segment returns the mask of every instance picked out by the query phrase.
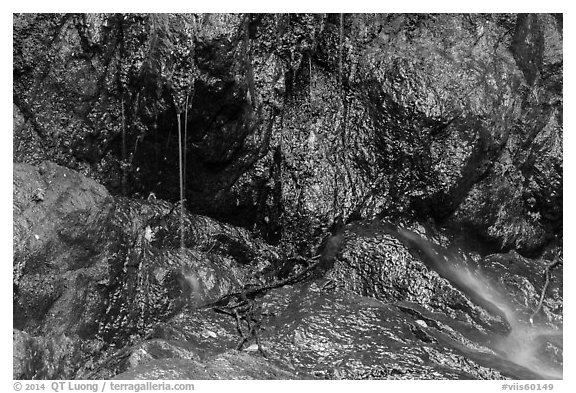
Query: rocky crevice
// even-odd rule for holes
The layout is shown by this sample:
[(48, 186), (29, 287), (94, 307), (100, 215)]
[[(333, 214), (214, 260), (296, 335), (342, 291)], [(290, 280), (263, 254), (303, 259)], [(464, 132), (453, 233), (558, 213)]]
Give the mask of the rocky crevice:
[[(553, 271), (535, 329), (524, 326), (538, 304), (546, 263), (562, 256), (563, 123), (562, 68), (562, 17), (545, 14), (285, 14), (14, 14), (14, 128), (14, 311), (15, 378), (194, 376), (214, 377), (317, 378), (514, 378), (552, 377), (562, 360), (562, 267)], [(200, 304), (299, 274), (320, 253), (319, 267), (302, 281), (263, 291), (248, 302), (241, 321), (209, 311), (194, 312)], [(539, 338), (529, 359), (508, 358), (496, 350), (498, 339), (509, 345), (521, 327)], [(185, 247), (179, 244), (178, 122), (185, 132)], [(239, 347), (238, 324), (258, 321), (259, 345), (251, 332)], [(478, 285), (495, 285), (507, 298), (487, 301)], [(550, 370), (537, 369), (531, 361), (550, 360)], [(357, 344), (365, 355), (351, 349)]]

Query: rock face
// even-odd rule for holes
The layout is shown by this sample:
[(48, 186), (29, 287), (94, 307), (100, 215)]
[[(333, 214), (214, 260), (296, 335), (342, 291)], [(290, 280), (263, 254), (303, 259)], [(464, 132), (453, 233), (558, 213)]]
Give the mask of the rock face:
[[(421, 226), (412, 228), (421, 234), (380, 221), (352, 223), (326, 242), (314, 272), (302, 281), (277, 281), (286, 265), (278, 250), (253, 238), (246, 231), (199, 216), (186, 215), (185, 248), (179, 249), (178, 220), (168, 202), (113, 198), (97, 183), (71, 170), (46, 162), (38, 168), (27, 164), (14, 164), (14, 249), (14, 378), (183, 379), (302, 379), (306, 378), (353, 379), (380, 378), (429, 379), (560, 378), (562, 359), (562, 270), (552, 270), (539, 314), (533, 314), (547, 273), (545, 266), (514, 253), (493, 255), (482, 258), (452, 245), (448, 236)], [(237, 303), (223, 302), (227, 294), (267, 285), (267, 289), (254, 296), (237, 296)], [(296, 267), (286, 274), (294, 276), (299, 271)]]
[(243, 353), (225, 353), (206, 363), (200, 363), (192, 360), (186, 361), (175, 359), (164, 359), (161, 361), (153, 361), (146, 364), (131, 371), (118, 375), (115, 379), (125, 380), (140, 379), (166, 379), (170, 380), (175, 379), (197, 380), (220, 379), (230, 380), (257, 379), (280, 379), (284, 380), (289, 379), (299, 379), (297, 375), (291, 373), (269, 364), (265, 359), (259, 358)]
[(14, 378), (357, 378), (561, 378), (562, 354), (563, 24), (561, 15), (531, 14), (17, 14), (13, 16), (14, 241)]
[(26, 164), (15, 164), (14, 169), (14, 309), (14, 327), (35, 334), (49, 333), (43, 327), (51, 325), (52, 332), (58, 334), (71, 331), (79, 335), (94, 329), (95, 317), (104, 306), (103, 285), (109, 276), (106, 260), (108, 250), (113, 251), (113, 244), (108, 244), (103, 225), (105, 219), (112, 209), (112, 199), (104, 187), (92, 180), (88, 179), (69, 169), (47, 162), (36, 168)]
[(550, 15), (406, 15), (402, 14), (286, 15), (161, 15), (137, 14), (41, 15), (14, 15), (14, 89), (15, 159), (35, 164), (46, 158), (80, 170), (103, 182), (114, 193), (154, 193), (165, 200), (178, 200), (178, 122), (185, 137), (185, 167), (188, 208), (258, 231), (268, 240), (305, 251), (311, 238), (318, 240), (326, 230), (353, 219), (404, 216), (426, 217), (470, 231), (502, 249), (516, 249), (527, 255), (535, 255), (549, 244), (558, 244), (562, 228), (562, 18)]
[[(38, 168), (27, 164), (14, 164), (14, 327), (24, 335), (40, 336), (39, 342), (67, 341), (62, 336), (73, 337), (72, 343), (95, 347), (101, 350), (125, 345), (145, 335), (154, 323), (165, 320), (187, 305), (200, 304), (252, 283), (257, 284), (267, 275), (266, 270), (280, 259), (276, 250), (254, 239), (245, 231), (198, 216), (186, 216), (186, 249), (179, 250), (178, 217), (171, 212), (175, 209), (165, 202), (151, 202), (111, 197), (104, 187), (76, 172), (44, 161)], [(32, 337), (19, 339), (21, 351), (31, 351), (38, 341)], [(18, 377), (55, 377), (52, 371), (32, 370), (30, 374), (23, 374)], [(63, 375), (72, 376), (77, 370), (65, 369)]]

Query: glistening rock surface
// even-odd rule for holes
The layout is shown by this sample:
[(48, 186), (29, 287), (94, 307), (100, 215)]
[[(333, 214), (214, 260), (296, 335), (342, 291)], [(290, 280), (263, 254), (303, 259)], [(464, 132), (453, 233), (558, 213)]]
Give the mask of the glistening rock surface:
[[(37, 352), (34, 347), (58, 346), (53, 342), (65, 342), (76, 350), (80, 360), (89, 353), (78, 348), (98, 348), (88, 355), (97, 358), (107, 350), (125, 346), (145, 335), (154, 323), (165, 320), (189, 304), (200, 304), (251, 283), (255, 284), (266, 278), (266, 272), (279, 258), (276, 250), (251, 237), (246, 231), (213, 221), (205, 217), (188, 215), (186, 221), (185, 249), (179, 250), (178, 217), (173, 213), (174, 207), (163, 201), (145, 201), (111, 197), (104, 187), (76, 172), (45, 161), (38, 167), (25, 164), (14, 164), (14, 328), (20, 330), (38, 338), (20, 339), (15, 353)], [(18, 378), (73, 376), (81, 369), (90, 366), (90, 362), (73, 361), (57, 372), (39, 370), (29, 365), (15, 366), (25, 371)], [(30, 359), (25, 355), (16, 355), (25, 365)], [(35, 367), (45, 367), (39, 361)]]
[(547, 247), (560, 245), (562, 233), (562, 119), (563, 31), (561, 15), (517, 14), (261, 14), (18, 14), (14, 16), (14, 160), (37, 164), (45, 158), (79, 170), (101, 181), (114, 193), (149, 195), (149, 191), (171, 202), (178, 199), (178, 128), (184, 135), (186, 202), (190, 209), (251, 229), (256, 228), (265, 239), (303, 253), (309, 252), (326, 231), (351, 220), (381, 217), (433, 218), (491, 242), (495, 251), (514, 249), (534, 257)]
[(208, 377), (219, 378), (559, 378), (563, 361), (562, 327), (563, 15), (533, 14), (13, 14), (14, 247), (14, 375), (18, 378)]

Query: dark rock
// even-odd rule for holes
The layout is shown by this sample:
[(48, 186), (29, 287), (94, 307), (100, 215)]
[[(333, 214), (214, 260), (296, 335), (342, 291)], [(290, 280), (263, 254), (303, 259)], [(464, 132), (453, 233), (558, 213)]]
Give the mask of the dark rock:
[[(507, 254), (500, 254), (487, 256), (480, 262), (484, 269), (487, 279), (501, 286), (502, 290), (509, 294), (510, 301), (514, 303), (516, 315), (524, 322), (528, 322), (533, 313), (537, 308), (546, 280), (546, 266), (549, 262), (538, 260), (531, 260), (523, 257), (514, 251)], [(563, 324), (563, 269), (561, 265), (550, 270), (550, 276), (542, 306), (542, 310), (534, 318), (537, 323), (552, 327)]]
[(15, 327), (36, 334), (52, 332), (57, 334), (70, 333), (82, 335), (95, 328), (94, 322), (104, 306), (105, 295), (99, 282), (108, 278), (108, 268), (105, 257), (109, 246), (102, 227), (112, 208), (112, 199), (104, 187), (94, 181), (84, 177), (73, 171), (45, 161), (38, 168), (25, 164), (15, 164), (14, 169), (14, 289)]
[(184, 250), (179, 249), (178, 218), (169, 204), (161, 201), (142, 201), (111, 197), (101, 185), (75, 172), (46, 161), (38, 168), (25, 164), (14, 164), (14, 327), (31, 334), (42, 336), (66, 335), (91, 345), (102, 340), (111, 348), (118, 349), (130, 344), (146, 334), (154, 324), (166, 320), (185, 307), (204, 303), (241, 288), (246, 284), (268, 280), (266, 271), (280, 258), (277, 251), (252, 238), (246, 231), (218, 223), (205, 217), (186, 215), (185, 220), (187, 231)]
[[(325, 276), (319, 275), (311, 281), (273, 289), (247, 309), (237, 308), (238, 319), (218, 309), (188, 310), (155, 327), (147, 339), (123, 352), (121, 362), (116, 355), (99, 365), (93, 377), (108, 378), (121, 371), (120, 377), (140, 378), (157, 375), (186, 376), (179, 374), (164, 374), (172, 365), (179, 371), (181, 362), (173, 359), (192, 359), (209, 367), (214, 358), (232, 348), (260, 355), (299, 378), (309, 375), (321, 379), (525, 379), (559, 378), (562, 366), (562, 342), (561, 317), (549, 306), (561, 303), (557, 273), (551, 278), (554, 282), (544, 315), (551, 315), (546, 325), (540, 323), (530, 324), (521, 305), (534, 303), (538, 298), (530, 282), (538, 279), (538, 269), (525, 270), (526, 259), (518, 255), (495, 255), (484, 259), (458, 259), (465, 251), (453, 248), (451, 253), (437, 243), (449, 246), (449, 240), (440, 233), (419, 235), (384, 223), (372, 222), (348, 226), (342, 234), (327, 243), (323, 257), (335, 258)], [(259, 326), (254, 336), (250, 336), (248, 321)], [(221, 378), (221, 375), (203, 375), (207, 378)]]
[(437, 319), (433, 313), (429, 313), (430, 318), (414, 313), (406, 312), (407, 308), (396, 306), (345, 291), (326, 293), (316, 284), (273, 291), (263, 299), (261, 315), (266, 315), (266, 328), (261, 338), (262, 348), (269, 358), (281, 360), (318, 378), (329, 379), (488, 379), (524, 376), (528, 378), (537, 377), (532, 372), (504, 361), (516, 373), (502, 372), (491, 367), (499, 362), (494, 352), (485, 346), (467, 346), (465, 337)]
[[(154, 193), (166, 200), (178, 199), (178, 111), (181, 127), (187, 119), (185, 176), (189, 208), (238, 225), (256, 229), (271, 242), (285, 244), (302, 253), (312, 252), (325, 232), (336, 224), (359, 218), (410, 216), (431, 217), (472, 231), (506, 250), (514, 248), (532, 256), (562, 233), (562, 22), (547, 14), (409, 15), (405, 14), (283, 15), (181, 15), (113, 14), (59, 15), (15, 15), (15, 123), (29, 126), (15, 126), (15, 147), (37, 134), (46, 158), (78, 169), (101, 181), (115, 193)], [(17, 149), (17, 160), (38, 163), (38, 151)]]
[(87, 377), (93, 379), (109, 379), (116, 375), (130, 370), (144, 362), (159, 359), (193, 359), (199, 361), (204, 361), (235, 347), (239, 341), (233, 319), (226, 315), (209, 311), (201, 311), (187, 310), (176, 315), (167, 321), (154, 325), (144, 341), (112, 353), (101, 361)]
[(561, 216), (562, 194), (562, 95), (560, 87), (562, 83), (562, 52), (560, 48), (562, 40), (561, 24), (550, 15), (536, 14), (518, 15), (510, 47), (516, 63), (525, 78), (519, 82), (516, 94), (512, 97), (516, 102), (511, 108), (515, 114), (503, 123), (509, 129), (504, 149), (488, 175), (472, 187), (451, 220), (472, 227), (486, 238), (497, 241), (505, 249), (515, 248), (525, 254), (538, 254), (546, 243), (556, 243), (561, 236), (562, 220)]
[(152, 361), (145, 363), (131, 371), (118, 375), (113, 379), (128, 380), (137, 380), (142, 379), (146, 380), (165, 379), (205, 380), (209, 379), (224, 380), (234, 380), (255, 379), (259, 380), (274, 379), (303, 379), (299, 375), (281, 369), (262, 358), (239, 352), (226, 352), (206, 362), (200, 362), (192, 360), (174, 359), (165, 359)]
[[(557, 378), (563, 363), (561, 267), (546, 271), (546, 264), (532, 261), (515, 253), (492, 255), (484, 258), (453, 245), (447, 235), (431, 226), (411, 225), (415, 232), (378, 220), (349, 224), (322, 244), (316, 272), (305, 282), (274, 287), (249, 298), (238, 297), (238, 304), (217, 301), (224, 295), (274, 282), (282, 266), (281, 252), (256, 240), (246, 231), (199, 216), (185, 214), (184, 248), (180, 250), (179, 219), (173, 212), (176, 207), (159, 200), (144, 201), (110, 196), (103, 187), (75, 172), (47, 162), (39, 168), (16, 163), (14, 174), (15, 242), (14, 309), (14, 376), (20, 378), (135, 378), (203, 378), (222, 379), (255, 378), (436, 379)], [(543, 285), (547, 285), (542, 309), (534, 314)], [(298, 274), (295, 267), (288, 275)]]
[(13, 378), (30, 380), (37, 379), (74, 379), (79, 368), (88, 368), (92, 366), (92, 361), (102, 347), (102, 343), (84, 341), (75, 336), (70, 337), (62, 335), (32, 336), (20, 330), (14, 329), (13, 336)]
[[(563, 306), (562, 263), (551, 269), (549, 263), (562, 259), (563, 229), (563, 31), (561, 15), (536, 14), (14, 14), (14, 134), (14, 278), (15, 378), (199, 377), (204, 378), (556, 378), (561, 376)], [(293, 277), (317, 261), (315, 269), (301, 279), (247, 294), (246, 290)], [(185, 214), (179, 212), (181, 166), (185, 188)]]
[(471, 301), (478, 297), (472, 292), (465, 293), (466, 288), (457, 281), (458, 275), (453, 272), (453, 265), (458, 261), (453, 261), (450, 254), (441, 254), (441, 247), (434, 248), (433, 243), (425, 244), (426, 240), (419, 239), (417, 235), (408, 236), (407, 232), (399, 231), (389, 225), (374, 222), (349, 225), (343, 235), (345, 240), (334, 262), (334, 266), (327, 276), (337, 287), (346, 289), (361, 296), (368, 296), (387, 302), (406, 301), (416, 303), (433, 312), (440, 312), (452, 319), (466, 321), (474, 325), (478, 324), (495, 330), (506, 331), (505, 320), (499, 312), (494, 313), (493, 308), (488, 312)]

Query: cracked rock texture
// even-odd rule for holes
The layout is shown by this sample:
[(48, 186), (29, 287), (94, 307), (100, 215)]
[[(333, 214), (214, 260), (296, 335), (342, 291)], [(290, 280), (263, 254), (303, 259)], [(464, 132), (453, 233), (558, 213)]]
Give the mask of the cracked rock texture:
[(543, 14), (419, 14), (347, 14), (341, 15), (275, 14), (247, 15), (209, 14), (15, 14), (14, 19), (14, 160), (36, 164), (47, 159), (81, 171), (102, 182), (113, 194), (148, 195), (149, 191), (166, 200), (178, 200), (178, 114), (185, 137), (186, 205), (192, 210), (257, 231), (269, 241), (303, 252), (328, 229), (354, 219), (407, 216), (427, 218), (471, 232), (500, 249), (516, 249), (527, 255), (537, 254), (549, 245), (559, 243), (562, 231), (562, 16)]
[[(562, 263), (548, 271), (545, 266), (563, 257), (563, 18), (553, 14), (13, 14), (13, 278), (14, 378), (167, 378), (171, 379), (292, 378), (480, 378), (561, 378), (563, 306)], [(304, 280), (261, 292), (238, 309), (244, 319), (202, 306), (227, 294), (265, 285), (293, 276), (317, 259), (319, 264)], [(183, 167), (184, 201), (180, 201), (180, 159)]]

